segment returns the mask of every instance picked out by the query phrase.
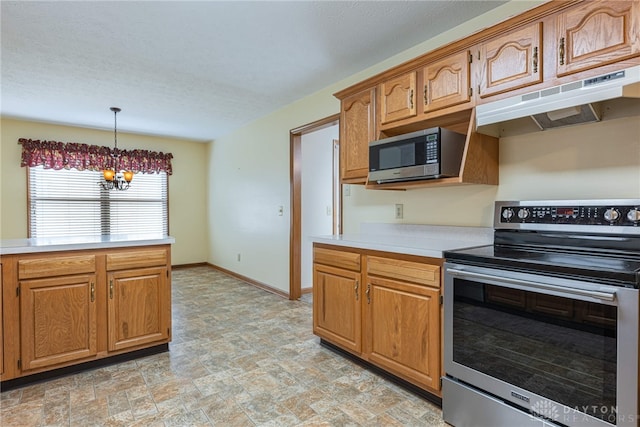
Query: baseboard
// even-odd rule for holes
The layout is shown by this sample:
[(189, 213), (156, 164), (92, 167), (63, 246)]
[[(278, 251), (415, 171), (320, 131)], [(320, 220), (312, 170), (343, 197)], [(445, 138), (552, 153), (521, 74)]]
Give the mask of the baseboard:
[(200, 267), (207, 266), (209, 265), (205, 262), (202, 262), (198, 263), (192, 263), (186, 264), (172, 265), (172, 267), (171, 267), (173, 270), (178, 269), (182, 269), (196, 267)]
[(263, 283), (224, 268), (210, 263), (206, 263), (211, 268), (233, 277), (253, 286), (282, 297), (289, 300), (289, 294), (280, 290)]
[(309, 288), (302, 288), (301, 290), (301, 294), (313, 293), (312, 292), (313, 288), (311, 287), (307, 287)]

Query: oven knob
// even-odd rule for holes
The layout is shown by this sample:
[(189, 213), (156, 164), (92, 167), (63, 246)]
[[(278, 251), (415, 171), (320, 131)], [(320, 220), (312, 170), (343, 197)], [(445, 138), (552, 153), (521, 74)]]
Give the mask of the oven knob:
[(636, 208), (629, 210), (628, 214), (627, 212), (627, 217), (629, 221), (638, 222), (640, 221), (640, 209)]
[(524, 208), (523, 208), (518, 211), (518, 217), (523, 220), (529, 217), (530, 216), (530, 212), (528, 209)]
[(613, 208), (609, 208), (611, 209), (607, 209), (604, 213), (604, 219), (610, 222), (614, 222), (618, 220), (620, 216), (620, 214), (618, 210)]
[(502, 215), (503, 218), (508, 221), (511, 220), (514, 215), (514, 213), (513, 209), (509, 208), (507, 208), (503, 210)]

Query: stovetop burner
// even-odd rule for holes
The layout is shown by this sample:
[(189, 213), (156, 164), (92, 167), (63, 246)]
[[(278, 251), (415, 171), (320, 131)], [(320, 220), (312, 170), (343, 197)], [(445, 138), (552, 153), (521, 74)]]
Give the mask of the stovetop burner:
[(526, 202), (496, 202), (494, 244), (490, 245), (444, 252), (445, 259), (459, 263), (561, 277), (635, 288), (640, 288), (640, 200), (607, 200), (603, 201), (548, 201)]

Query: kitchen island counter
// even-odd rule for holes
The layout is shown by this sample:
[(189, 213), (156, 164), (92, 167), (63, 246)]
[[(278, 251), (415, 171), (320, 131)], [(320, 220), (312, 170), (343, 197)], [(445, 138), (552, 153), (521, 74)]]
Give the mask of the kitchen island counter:
[(175, 243), (175, 238), (169, 236), (165, 236), (152, 234), (127, 234), (123, 235), (108, 235), (65, 237), (38, 238), (20, 239), (8, 239), (0, 240), (0, 255), (24, 254), (33, 253), (65, 251), (116, 248), (171, 244)]

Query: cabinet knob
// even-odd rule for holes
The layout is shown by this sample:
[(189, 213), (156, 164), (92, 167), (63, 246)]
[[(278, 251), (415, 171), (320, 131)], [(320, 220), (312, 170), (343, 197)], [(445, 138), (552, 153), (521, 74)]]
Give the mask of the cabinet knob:
[(359, 287), (359, 281), (357, 280), (356, 279), (354, 289), (356, 301), (359, 299), (358, 291)]
[(95, 300), (95, 283), (93, 282), (91, 282), (90, 287), (90, 296), (91, 302), (94, 302)]
[(110, 280), (109, 291), (110, 300), (111, 299), (113, 299), (113, 280)]
[(560, 65), (564, 65), (565, 47), (565, 39), (563, 36), (561, 39), (560, 37), (559, 52), (559, 63)]
[(367, 284), (366, 295), (367, 299), (367, 303), (370, 304), (371, 300), (370, 296), (370, 292), (371, 284)]

